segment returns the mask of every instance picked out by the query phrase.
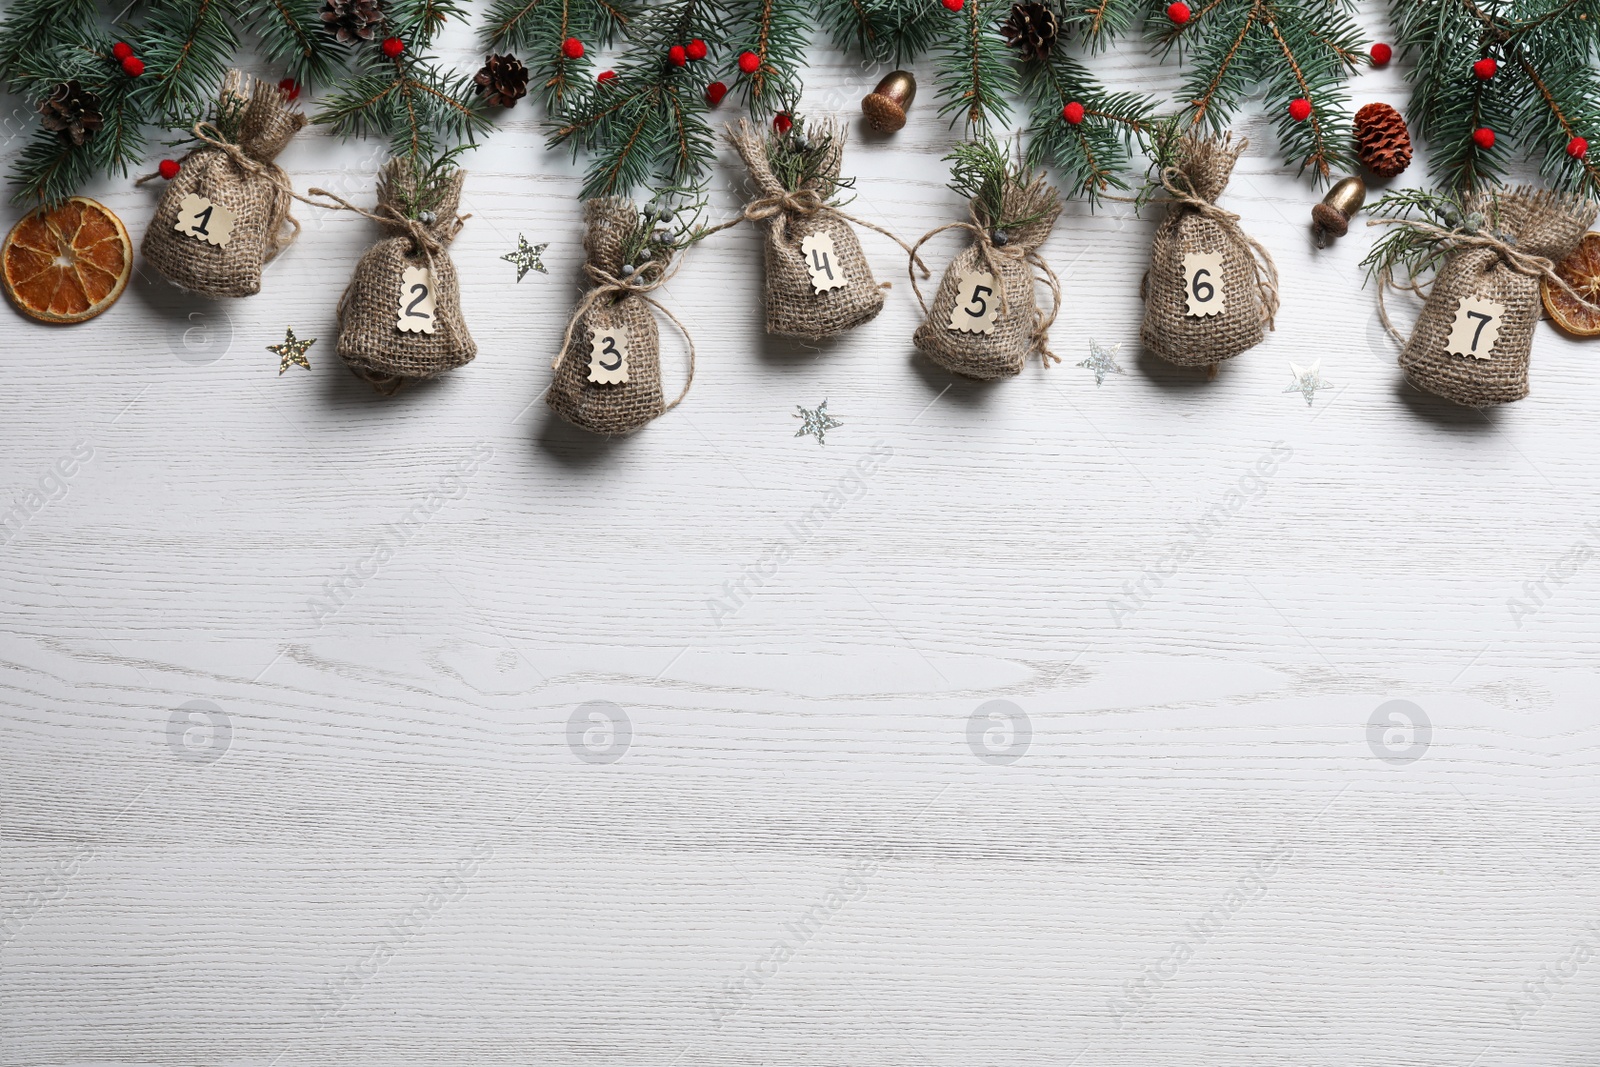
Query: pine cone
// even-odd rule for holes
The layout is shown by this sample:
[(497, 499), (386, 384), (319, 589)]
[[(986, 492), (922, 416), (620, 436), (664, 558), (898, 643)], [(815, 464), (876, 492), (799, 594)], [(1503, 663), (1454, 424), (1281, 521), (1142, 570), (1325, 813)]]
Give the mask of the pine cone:
[(103, 125), (103, 118), (99, 111), (99, 99), (83, 88), (77, 80), (59, 83), (47, 98), (40, 103), (41, 123), (45, 128), (59, 133), (74, 145), (81, 146)]
[(349, 44), (372, 39), (385, 19), (383, 0), (324, 0), (320, 14), (322, 20), (341, 43)]
[(1018, 47), (1024, 60), (1040, 60), (1048, 57), (1059, 36), (1059, 24), (1055, 12), (1044, 3), (1018, 3), (1013, 6), (1010, 17), (999, 27), (1008, 45)]
[(474, 77), (475, 93), (486, 97), (486, 104), (493, 106), (513, 107), (516, 101), (526, 95), (529, 74), (524, 64), (513, 55), (491, 55), (487, 56), (484, 65)]
[(1354, 118), (1354, 131), (1357, 155), (1361, 162), (1375, 174), (1384, 178), (1392, 178), (1405, 170), (1411, 161), (1412, 151), (1408, 130), (1400, 113), (1391, 106), (1384, 103), (1370, 103), (1359, 109)]

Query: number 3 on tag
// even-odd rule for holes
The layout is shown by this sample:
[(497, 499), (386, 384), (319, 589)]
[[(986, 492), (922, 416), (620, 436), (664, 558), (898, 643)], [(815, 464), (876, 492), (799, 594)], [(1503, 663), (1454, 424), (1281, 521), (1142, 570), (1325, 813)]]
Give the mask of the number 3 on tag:
[(1487, 360), (1492, 358), (1492, 351), (1497, 340), (1505, 308), (1500, 304), (1481, 297), (1467, 297), (1460, 301), (1448, 340), (1446, 353)]
[(963, 271), (959, 276), (956, 302), (947, 328), (957, 331), (990, 335), (995, 330), (998, 311), (998, 293), (994, 276), (986, 272), (974, 271)]
[(1184, 292), (1186, 303), (1185, 315), (1191, 317), (1204, 317), (1222, 314), (1226, 309), (1223, 282), (1222, 253), (1186, 253), (1183, 258)]
[(218, 247), (224, 247), (230, 242), (237, 214), (221, 204), (216, 204), (199, 194), (189, 193), (181, 201), (175, 227), (178, 232)]
[(836, 255), (831, 235), (824, 232), (809, 234), (801, 242), (801, 250), (814, 292), (821, 292), (846, 286), (847, 282), (836, 261)]
[(629, 380), (628, 357), (628, 337), (626, 328), (619, 326), (593, 328), (588, 380), (600, 384), (626, 384)]
[(403, 271), (399, 297), (397, 329), (403, 332), (432, 334), (436, 330), (434, 285), (430, 270), (426, 267), (406, 267)]

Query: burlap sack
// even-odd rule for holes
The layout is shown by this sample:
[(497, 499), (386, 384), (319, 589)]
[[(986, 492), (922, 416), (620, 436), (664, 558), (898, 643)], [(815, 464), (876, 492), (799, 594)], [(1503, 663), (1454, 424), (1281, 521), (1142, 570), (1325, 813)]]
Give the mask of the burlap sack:
[[(1166, 168), (1160, 180), (1170, 197), (1168, 211), (1153, 237), (1149, 269), (1141, 289), (1147, 307), (1139, 335), (1144, 347), (1170, 363), (1186, 366), (1213, 366), (1262, 342), (1277, 309), (1276, 271), (1269, 254), (1239, 229), (1237, 216), (1214, 205), (1226, 187), (1238, 157), (1248, 145), (1247, 139), (1232, 147), (1230, 134), (1214, 138), (1191, 134), (1181, 140), (1174, 165)], [(1188, 253), (1220, 253), (1225, 311), (1204, 317), (1188, 316), (1184, 262)]]
[[(145, 259), (171, 282), (179, 287), (214, 297), (241, 297), (259, 292), (263, 265), (290, 244), (299, 230), (289, 212), (292, 195), (288, 175), (272, 161), (308, 119), (290, 106), (283, 93), (274, 85), (232, 70), (225, 77), (218, 105), (219, 116), (239, 115), (237, 141), (228, 141), (215, 123), (200, 123), (194, 131), (203, 142), (180, 161), (179, 174), (167, 184), (141, 246)], [(183, 200), (194, 193), (237, 214), (229, 242), (221, 247), (177, 231), (176, 224)]]
[[(630, 233), (641, 223), (637, 207), (625, 197), (591, 199), (585, 204), (587, 273), (594, 285), (576, 305), (563, 348), (554, 365), (554, 376), (546, 397), (548, 406), (573, 425), (606, 436), (632, 433), (667, 410), (661, 387), (659, 335), (647, 294), (663, 282), (671, 257), (653, 259), (631, 279), (620, 279), (625, 243)], [(599, 384), (588, 380), (594, 330), (621, 325), (627, 329), (629, 381), (616, 384)]]
[[(967, 229), (975, 239), (949, 264), (931, 305), (925, 305), (925, 321), (914, 331), (914, 346), (932, 361), (957, 374), (986, 381), (1018, 375), (1035, 349), (1048, 358), (1048, 330), (1056, 311), (1045, 314), (1036, 301), (1034, 268), (1040, 268), (1055, 289), (1054, 278), (1036, 252), (1050, 234), (1061, 209), (1057, 192), (1038, 178), (1026, 185), (1012, 184), (1004, 194), (1004, 218), (1037, 217), (1023, 225), (1009, 228), (1005, 245), (995, 245), (990, 238), (994, 225), (977, 199), (968, 203), (971, 221), (938, 228), (916, 244), (918, 248), (931, 234), (953, 227)], [(992, 334), (969, 333), (948, 328), (958, 299), (961, 275), (966, 271), (985, 271), (996, 276), (1001, 287), (999, 311)]]
[[(787, 189), (769, 166), (767, 137), (742, 121), (727, 134), (746, 165), (761, 195), (745, 209), (748, 216), (765, 222), (765, 300), (767, 333), (816, 340), (845, 332), (874, 318), (884, 306), (884, 294), (871, 272), (852, 226), (826, 202), (834, 195), (842, 161), (843, 131), (831, 121), (810, 126), (813, 140), (828, 147), (820, 175), (800, 189)], [(842, 287), (816, 291), (801, 247), (805, 237), (821, 233), (831, 236), (834, 250), (832, 269), (848, 283)]]
[[(1529, 395), (1528, 373), (1532, 334), (1541, 312), (1540, 275), (1532, 264), (1515, 264), (1509, 256), (1539, 257), (1557, 264), (1572, 252), (1597, 215), (1597, 204), (1582, 197), (1523, 188), (1496, 194), (1478, 194), (1466, 206), (1485, 218), (1485, 227), (1506, 250), (1479, 246), (1460, 247), (1448, 254), (1437, 273), (1420, 316), (1398, 360), (1410, 380), (1420, 388), (1465, 405), (1480, 407), (1515, 401)], [(1446, 352), (1460, 302), (1476, 296), (1503, 305), (1504, 311), (1488, 360)]]
[[(378, 182), (376, 210), (370, 214), (387, 233), (363, 255), (340, 302), (338, 355), (353, 371), (384, 392), (391, 392), (408, 380), (425, 379), (470, 362), (478, 350), (462, 316), (457, 272), (447, 248), (464, 222), (457, 214), (465, 172), (457, 168), (432, 190), (419, 190), (408, 158), (390, 159)], [(435, 330), (431, 333), (402, 331), (397, 326), (403, 271), (408, 267), (429, 267), (434, 281)], [(431, 223), (410, 215), (432, 212)]]

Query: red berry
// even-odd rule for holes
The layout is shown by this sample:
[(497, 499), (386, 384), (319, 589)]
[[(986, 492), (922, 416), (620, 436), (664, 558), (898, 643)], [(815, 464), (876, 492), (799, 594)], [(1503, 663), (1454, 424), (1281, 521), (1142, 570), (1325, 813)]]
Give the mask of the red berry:
[(1370, 54), (1374, 66), (1381, 67), (1385, 66), (1391, 61), (1393, 54), (1393, 48), (1388, 43), (1378, 43), (1373, 45)]
[(382, 42), (381, 49), (384, 55), (392, 59), (397, 58), (402, 54), (405, 48), (404, 42), (399, 37), (389, 37)]
[(741, 71), (746, 74), (754, 74), (760, 65), (760, 59), (754, 52), (746, 51), (740, 54), (737, 61), (738, 66)]
[(1309, 118), (1313, 110), (1311, 102), (1304, 98), (1296, 98), (1290, 102), (1288, 109), (1290, 117), (1297, 122), (1304, 122)]
[(1172, 23), (1179, 25), (1185, 24), (1193, 17), (1189, 5), (1180, 0), (1176, 0), (1166, 8), (1166, 15)]
[(693, 39), (686, 48), (687, 59), (695, 61), (703, 60), (708, 55), (708, 48), (704, 40), (700, 39)]
[(712, 107), (718, 106), (725, 96), (728, 90), (726, 85), (720, 81), (714, 81), (707, 86), (705, 93), (708, 104)]
[(120, 62), (133, 54), (133, 48), (125, 42), (119, 41), (114, 44), (111, 51), (113, 58)]
[(1493, 130), (1488, 128), (1477, 128), (1472, 135), (1472, 139), (1479, 148), (1485, 150), (1491, 149), (1495, 145), (1496, 136)]
[(294, 79), (285, 77), (278, 82), (278, 89), (286, 99), (292, 101), (297, 99), (302, 89)]
[(961, 11), (964, 5), (964, 0), (943, 0), (943, 5), (949, 10), (953, 12), (957, 12)]
[(1566, 151), (1569, 156), (1575, 159), (1581, 159), (1586, 156), (1588, 149), (1588, 143), (1586, 139), (1580, 136), (1574, 136), (1568, 143), (1566, 147)]
[(579, 59), (584, 55), (585, 49), (583, 43), (575, 37), (568, 37), (562, 43), (561, 50), (564, 57), (571, 60)]
[(169, 159), (163, 159), (158, 166), (158, 172), (162, 178), (169, 181), (175, 178), (180, 173), (180, 165), (177, 161)]
[(137, 77), (143, 74), (145, 70), (145, 65), (138, 57), (130, 55), (121, 60), (121, 67), (125, 74), (131, 77)]
[(1473, 64), (1472, 71), (1475, 77), (1480, 80), (1486, 81), (1494, 77), (1498, 71), (1498, 63), (1493, 57), (1484, 57)]
[(1069, 124), (1075, 126), (1083, 122), (1085, 115), (1085, 108), (1079, 101), (1072, 101), (1065, 105), (1062, 111), (1062, 117)]
[(793, 126), (792, 118), (786, 113), (780, 112), (775, 117), (773, 121), (774, 128), (779, 135), (787, 134)]
[(608, 82), (617, 78), (617, 73), (613, 70), (607, 70), (599, 73), (597, 77), (597, 81), (602, 84)]
[(675, 66), (681, 67), (685, 65), (687, 61), (687, 55), (686, 50), (683, 46), (677, 45), (669, 47), (668, 55), (669, 61)]

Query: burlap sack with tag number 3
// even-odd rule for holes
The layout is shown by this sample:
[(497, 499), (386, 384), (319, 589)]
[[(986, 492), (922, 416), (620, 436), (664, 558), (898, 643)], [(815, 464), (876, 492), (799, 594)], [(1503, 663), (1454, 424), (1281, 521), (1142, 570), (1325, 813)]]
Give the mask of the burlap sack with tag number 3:
[[(179, 173), (167, 184), (142, 243), (143, 255), (168, 281), (184, 289), (216, 297), (245, 297), (260, 291), (263, 266), (295, 240), (299, 227), (289, 212), (293, 193), (287, 175), (273, 160), (307, 121), (275, 86), (233, 70), (225, 76), (214, 121), (198, 123), (192, 131), (200, 143), (181, 160)], [(234, 215), (229, 238), (221, 245), (205, 239), (204, 232), (215, 222), (218, 208)], [(192, 195), (213, 206), (211, 217), (192, 218), (184, 231), (178, 228), (180, 215)]]

